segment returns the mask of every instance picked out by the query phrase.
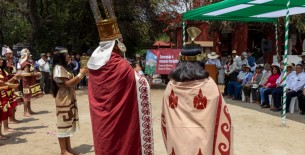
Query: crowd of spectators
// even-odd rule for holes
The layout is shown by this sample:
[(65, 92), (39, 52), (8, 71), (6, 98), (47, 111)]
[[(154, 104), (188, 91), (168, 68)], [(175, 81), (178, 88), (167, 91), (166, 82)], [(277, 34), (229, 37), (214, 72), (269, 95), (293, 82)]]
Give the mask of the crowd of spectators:
[(241, 56), (238, 56), (234, 50), (231, 55), (227, 56), (226, 62), (224, 66), (225, 78), (225, 87), (223, 95), (230, 99), (235, 100), (242, 100), (246, 102), (250, 102), (258, 104), (263, 108), (270, 108), (270, 110), (275, 112), (282, 111), (284, 88), (286, 84), (286, 111), (289, 112), (291, 104), (293, 98), (298, 98), (298, 101), (300, 110), (300, 114), (304, 115), (305, 113), (305, 51), (299, 56), (302, 60), (296, 64), (288, 62), (286, 72), (285, 69), (284, 64), (282, 56), (278, 56), (276, 61), (274, 63), (270, 64), (267, 63), (263, 65), (256, 64), (256, 61), (251, 52), (243, 52)]

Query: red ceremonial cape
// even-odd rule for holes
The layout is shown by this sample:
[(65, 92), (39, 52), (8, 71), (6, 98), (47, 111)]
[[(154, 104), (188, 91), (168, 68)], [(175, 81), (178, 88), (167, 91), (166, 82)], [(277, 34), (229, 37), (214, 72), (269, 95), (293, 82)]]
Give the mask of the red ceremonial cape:
[(131, 66), (129, 65), (127, 61), (117, 54), (113, 52), (109, 61), (104, 66), (97, 70), (89, 70), (89, 76), (88, 93), (90, 105), (90, 109), (94, 141), (95, 155), (141, 155), (141, 146), (140, 131), (139, 118), (135, 72)]

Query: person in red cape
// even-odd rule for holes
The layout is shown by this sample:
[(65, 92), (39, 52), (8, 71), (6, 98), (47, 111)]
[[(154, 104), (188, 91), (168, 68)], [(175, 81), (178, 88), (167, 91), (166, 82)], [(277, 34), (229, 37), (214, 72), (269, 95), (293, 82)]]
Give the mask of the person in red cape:
[[(153, 140), (152, 123), (150, 97), (150, 90), (148, 82), (145, 78), (138, 75), (125, 59), (121, 57), (122, 52), (126, 51), (124, 44), (118, 40), (122, 37), (120, 33), (114, 16), (111, 18), (103, 21), (102, 18), (96, 18), (96, 20), (101, 40), (100, 45), (93, 53), (88, 62), (89, 75), (88, 88), (88, 94), (90, 106), (95, 154), (98, 155), (153, 155)], [(92, 9), (93, 9), (98, 9), (96, 1), (90, 0)], [(109, 0), (107, 4), (112, 4)], [(92, 11), (96, 14), (96, 10)], [(108, 8), (106, 4), (105, 8)], [(109, 13), (110, 15), (114, 13)]]

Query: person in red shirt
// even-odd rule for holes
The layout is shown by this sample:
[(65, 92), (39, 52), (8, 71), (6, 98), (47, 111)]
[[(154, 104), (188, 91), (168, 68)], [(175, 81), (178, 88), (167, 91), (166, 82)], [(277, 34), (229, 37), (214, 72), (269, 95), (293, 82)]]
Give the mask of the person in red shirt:
[(261, 98), (261, 104), (262, 108), (270, 108), (270, 105), (265, 103), (269, 103), (268, 98), (269, 100), (268, 96), (266, 99), (264, 96), (264, 92), (268, 89), (275, 88), (276, 86), (276, 81), (279, 77), (281, 73), (280, 70), (281, 69), (277, 66), (272, 66), (272, 75), (268, 78), (267, 82), (263, 85), (263, 87), (259, 89), (260, 94)]

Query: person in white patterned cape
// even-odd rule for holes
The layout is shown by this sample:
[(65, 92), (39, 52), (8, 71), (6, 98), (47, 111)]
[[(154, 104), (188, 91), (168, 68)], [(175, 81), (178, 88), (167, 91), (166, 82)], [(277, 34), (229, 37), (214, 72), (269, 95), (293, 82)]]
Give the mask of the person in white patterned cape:
[(175, 69), (172, 70), (169, 75), (170, 80), (164, 93), (161, 118), (161, 127), (164, 143), (168, 154), (173, 155), (221, 155), (225, 154), (229, 155), (233, 155), (233, 131), (232, 122), (228, 108), (215, 82), (203, 68), (202, 60), (200, 60), (201, 48), (197, 46), (187, 46), (181, 50), (180, 60)]

